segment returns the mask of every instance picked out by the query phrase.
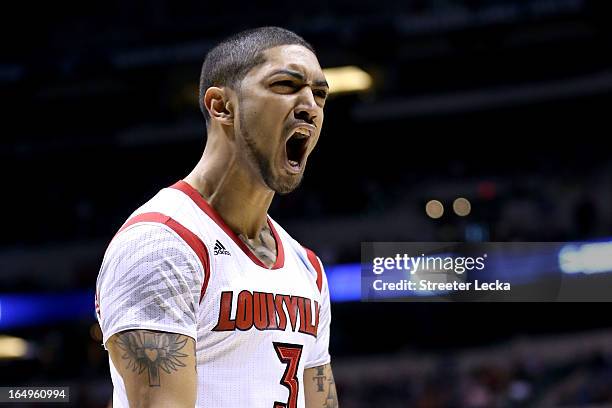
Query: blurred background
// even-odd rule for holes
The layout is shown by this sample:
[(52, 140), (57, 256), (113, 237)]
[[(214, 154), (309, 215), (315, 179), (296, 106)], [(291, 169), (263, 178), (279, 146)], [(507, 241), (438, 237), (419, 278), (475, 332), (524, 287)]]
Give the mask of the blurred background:
[(106, 407), (112, 392), (107, 358), (94, 314), (93, 288), (105, 247), (129, 214), (156, 192), (187, 175), (200, 158), (205, 142), (204, 122), (197, 104), (197, 84), (204, 55), (217, 41), (240, 30), (265, 25), (278, 25), (295, 31), (316, 47), (322, 68), (352, 67), (358, 71), (357, 87), (344, 71), (336, 72), (336, 92), (330, 96), (322, 135), (299, 191), (275, 199), (270, 214), (296, 238), (321, 256), (330, 279), (333, 316), (331, 350), (341, 407), (443, 407), (610, 406), (612, 402), (612, 315), (609, 303), (361, 303), (352, 288), (360, 277), (353, 274), (362, 241), (591, 241), (605, 244), (612, 241), (612, 163), (610, 151), (612, 87), (612, 3), (604, 0), (497, 0), (313, 1), (302, 4), (275, 0), (222, 2), (151, 0), (3, 5), (0, 68), (0, 91), (3, 100), (1, 157), (5, 235), (0, 236), (0, 385), (70, 385), (73, 406)]

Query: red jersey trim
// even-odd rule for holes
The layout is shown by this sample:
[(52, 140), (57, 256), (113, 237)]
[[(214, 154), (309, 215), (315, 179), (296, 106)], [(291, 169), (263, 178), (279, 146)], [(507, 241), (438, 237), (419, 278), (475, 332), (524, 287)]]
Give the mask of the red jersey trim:
[(199, 259), (204, 269), (204, 281), (202, 285), (200, 296), (200, 302), (202, 301), (208, 285), (210, 274), (210, 265), (208, 252), (206, 247), (199, 237), (182, 225), (170, 217), (157, 212), (150, 212), (137, 215), (130, 219), (120, 228), (115, 237), (121, 232), (130, 226), (142, 222), (153, 222), (162, 224), (168, 226), (175, 232), (176, 232), (183, 241), (191, 247)]
[(322, 275), (323, 273), (321, 264), (318, 259), (315, 253), (311, 250), (305, 247), (304, 248), (306, 251), (308, 259), (317, 272), (317, 277), (316, 282), (319, 292), (323, 291), (322, 290)]
[(216, 223), (241, 249), (254, 263), (263, 268), (267, 269), (278, 269), (284, 267), (284, 248), (281, 240), (269, 217), (267, 220), (273, 235), (276, 243), (277, 255), (275, 263), (271, 268), (269, 268), (254, 255), (248, 247), (225, 222), (212, 206), (201, 196), (201, 194), (185, 181), (181, 180), (170, 187), (179, 190), (191, 198), (194, 203)]

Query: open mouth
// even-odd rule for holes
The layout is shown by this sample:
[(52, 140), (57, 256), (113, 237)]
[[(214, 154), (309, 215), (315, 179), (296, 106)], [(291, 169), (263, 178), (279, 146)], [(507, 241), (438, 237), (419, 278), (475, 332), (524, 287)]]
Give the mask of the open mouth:
[(287, 161), (290, 168), (295, 172), (299, 172), (302, 166), (306, 153), (308, 145), (308, 142), (310, 135), (305, 131), (298, 129), (289, 138), (286, 143), (286, 147)]

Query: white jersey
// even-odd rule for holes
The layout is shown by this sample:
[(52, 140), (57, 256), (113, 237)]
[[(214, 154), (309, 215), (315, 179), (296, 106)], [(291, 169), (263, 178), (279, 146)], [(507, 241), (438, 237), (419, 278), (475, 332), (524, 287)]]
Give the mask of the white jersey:
[[(331, 362), (328, 351), (330, 318), (329, 292), (325, 275), (319, 259), (289, 236), (276, 222), (268, 217), (268, 222), (277, 244), (277, 260), (271, 268), (267, 268), (232, 231), (196, 190), (184, 181), (180, 181), (169, 188), (165, 188), (131, 215), (111, 242), (105, 254), (96, 286), (96, 311), (103, 335), (103, 345), (113, 334), (130, 329), (149, 329), (181, 334), (195, 338), (198, 382), (196, 407), (231, 407), (272, 408), (279, 406), (291, 408), (304, 407), (303, 370)], [(129, 407), (123, 379), (109, 357), (113, 388), (113, 407)]]

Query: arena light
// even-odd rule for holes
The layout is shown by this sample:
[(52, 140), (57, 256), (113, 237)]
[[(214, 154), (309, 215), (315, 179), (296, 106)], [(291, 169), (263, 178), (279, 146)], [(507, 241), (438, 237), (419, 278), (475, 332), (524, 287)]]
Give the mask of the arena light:
[(373, 83), (372, 78), (367, 72), (356, 66), (346, 66), (342, 67), (327, 68), (323, 70), (326, 79), (330, 87), (330, 94), (346, 93), (353, 92), (361, 92), (370, 89)]
[(361, 296), (361, 265), (358, 263), (352, 263), (350, 264), (339, 264), (327, 266), (325, 272), (327, 277), (331, 300), (333, 302), (359, 301)]
[(568, 274), (581, 273), (588, 274), (608, 272), (612, 272), (612, 242), (598, 242), (579, 245), (575, 244), (569, 244), (563, 247), (559, 252), (558, 260), (561, 271)]
[(440, 201), (436, 200), (431, 200), (429, 201), (428, 201), (425, 207), (426, 214), (431, 218), (433, 219), (437, 219), (441, 217), (444, 213), (444, 207), (442, 203)]
[(28, 347), (27, 342), (23, 339), (16, 337), (4, 335), (0, 335), (0, 359), (22, 358), (26, 356)]
[(453, 209), (456, 215), (463, 217), (464, 217), (470, 214), (471, 210), (471, 204), (469, 200), (465, 198), (461, 197), (460, 197), (453, 201)]
[(94, 319), (94, 311), (93, 307), (94, 291), (87, 291), (55, 293), (0, 294), (0, 330), (6, 330), (21, 327), (31, 327), (63, 321), (69, 321), (79, 319)]

